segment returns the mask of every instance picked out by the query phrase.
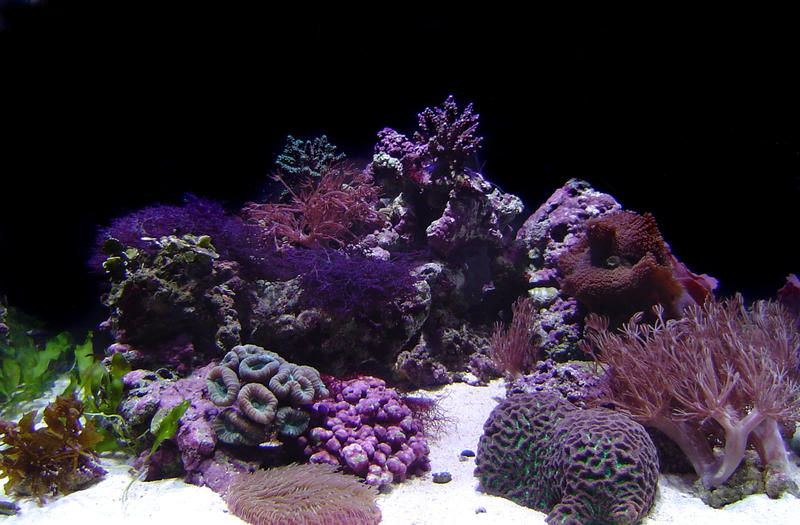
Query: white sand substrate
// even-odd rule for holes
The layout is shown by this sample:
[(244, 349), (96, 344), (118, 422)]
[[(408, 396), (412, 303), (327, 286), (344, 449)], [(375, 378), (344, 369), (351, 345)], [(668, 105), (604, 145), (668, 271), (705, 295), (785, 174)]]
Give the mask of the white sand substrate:
[[(503, 380), (497, 380), (484, 387), (455, 384), (425, 395), (441, 398), (441, 406), (450, 422), (440, 437), (430, 443), (432, 472), (450, 471), (453, 480), (446, 484), (433, 484), (430, 474), (398, 484), (390, 493), (377, 496), (385, 525), (437, 525), (542, 524), (546, 515), (501, 498), (479, 493), (477, 479), (473, 477), (474, 457), (462, 462), (458, 456), (463, 449), (476, 450), (483, 424), (498, 399), (504, 396)], [(208, 488), (192, 486), (176, 479), (133, 483), (123, 501), (123, 492), (131, 478), (126, 465), (106, 459), (104, 465), (109, 472), (104, 479), (91, 487), (56, 499), (41, 507), (31, 499), (20, 501), (21, 511), (18, 515), (0, 519), (3, 525), (39, 524), (178, 525), (240, 525), (244, 522), (231, 515), (222, 499)], [(691, 477), (661, 476), (656, 506), (643, 524), (687, 524), (775, 525), (800, 523), (800, 500), (788, 494), (774, 501), (763, 495), (752, 496), (719, 510), (708, 507), (690, 493)], [(792, 475), (800, 482), (800, 473), (796, 468)]]

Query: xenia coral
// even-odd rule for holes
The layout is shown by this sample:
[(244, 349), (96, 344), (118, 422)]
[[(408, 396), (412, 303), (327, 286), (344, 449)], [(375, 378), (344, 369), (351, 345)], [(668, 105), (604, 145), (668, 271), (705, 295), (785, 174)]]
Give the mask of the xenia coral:
[(315, 368), (289, 363), (276, 354), (255, 345), (238, 345), (227, 353), (219, 365), (211, 369), (207, 376), (207, 396), (216, 406), (225, 407), (218, 415), (213, 425), (219, 440), (225, 443), (237, 445), (257, 445), (274, 436), (284, 439), (295, 439), (307, 429), (310, 415), (301, 408), (309, 405), (315, 400), (329, 395)]
[(655, 447), (644, 428), (621, 413), (602, 408), (579, 409), (555, 393), (538, 392), (515, 395), (501, 402), (492, 412), (484, 425), (484, 433), (479, 440), (475, 473), (486, 493), (507, 498), (520, 504), (548, 513), (546, 522), (570, 525), (593, 523), (629, 524), (638, 522), (650, 511), (655, 499), (658, 476), (658, 460)]
[[(655, 307), (657, 319), (653, 326), (641, 323), (642, 315), (637, 313), (618, 333), (609, 332), (607, 320), (595, 315), (588, 316), (585, 350), (593, 354), (606, 371), (609, 382), (609, 400), (643, 425), (660, 429), (682, 449), (706, 487), (717, 487), (728, 479), (741, 462), (748, 443), (752, 443), (764, 466), (784, 472), (788, 463), (778, 424), (795, 424), (800, 418), (800, 336), (794, 327), (794, 319), (776, 303), (760, 301), (746, 309), (741, 295), (721, 302), (708, 301), (702, 306), (690, 306), (682, 319), (665, 321), (663, 308)], [(714, 453), (714, 443), (723, 443), (721, 453)]]
[(375, 501), (377, 490), (364, 484), (354, 476), (336, 472), (336, 468), (330, 465), (295, 464), (286, 466), (238, 474), (231, 483), (224, 498), (233, 514), (254, 525), (377, 525), (381, 520), (381, 513)]
[(424, 435), (421, 421), (413, 417), (412, 412), (395, 390), (387, 388), (383, 380), (372, 377), (361, 377), (330, 386), (334, 397), (313, 404), (314, 421), (321, 424), (310, 429), (305, 452), (311, 463), (326, 463), (344, 467), (345, 471), (366, 477), (367, 484), (379, 487), (403, 480), (412, 475), (418, 475), (430, 469), (428, 456), (429, 450)]
[(99, 466), (93, 448), (103, 437), (95, 431), (91, 420), (82, 425), (83, 404), (73, 397), (60, 396), (43, 410), (44, 427), (35, 429), (36, 412), (28, 412), (17, 424), (0, 420), (0, 442), (4, 446), (0, 460), (0, 477), (8, 477), (4, 489), (7, 494), (34, 495), (42, 505), (47, 495), (70, 492), (104, 476), (106, 471)]

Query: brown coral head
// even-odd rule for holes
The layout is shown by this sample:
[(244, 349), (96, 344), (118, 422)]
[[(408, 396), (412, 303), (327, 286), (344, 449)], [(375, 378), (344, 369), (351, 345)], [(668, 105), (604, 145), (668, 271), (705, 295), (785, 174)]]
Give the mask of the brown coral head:
[(240, 390), (240, 385), (239, 380), (235, 372), (229, 368), (224, 366), (216, 366), (209, 371), (206, 381), (208, 394), (209, 399), (218, 406), (231, 406), (236, 400)]
[(364, 484), (355, 476), (336, 472), (337, 466), (321, 464), (292, 465), (235, 475), (224, 498), (233, 514), (254, 525), (377, 525), (381, 519), (381, 513), (375, 501), (376, 490)]
[(589, 219), (586, 223), (586, 232), (589, 248), (592, 253), (593, 265), (602, 266), (594, 261), (603, 260), (615, 255), (625, 262), (627, 266), (632, 266), (648, 253), (652, 253), (659, 265), (668, 265), (670, 250), (661, 235), (654, 217), (649, 213), (641, 215), (631, 211), (616, 211), (600, 217)]
[(249, 383), (240, 389), (238, 396), (238, 403), (241, 411), (251, 420), (262, 425), (266, 425), (270, 423), (274, 420), (278, 404), (278, 401), (273, 393), (264, 385), (257, 383)]
[(683, 294), (683, 288), (673, 275), (672, 259), (669, 248), (661, 236), (654, 219), (651, 214), (639, 215), (630, 211), (619, 211), (586, 221), (586, 236), (558, 259), (558, 267), (564, 277), (561, 288), (563, 293), (574, 296), (591, 311), (607, 314), (624, 319), (637, 311), (649, 311), (653, 304), (664, 304), (670, 315), (674, 315), (674, 304)]

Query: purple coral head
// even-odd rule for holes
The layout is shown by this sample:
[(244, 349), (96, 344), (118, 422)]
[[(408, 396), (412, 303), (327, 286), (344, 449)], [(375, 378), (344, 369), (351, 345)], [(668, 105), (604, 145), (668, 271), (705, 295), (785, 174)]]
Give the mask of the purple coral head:
[(415, 140), (423, 145), (426, 156), (430, 158), (438, 170), (454, 171), (459, 169), (469, 157), (476, 153), (483, 139), (476, 135), (479, 115), (474, 113), (470, 102), (460, 114), (453, 95), (449, 95), (442, 107), (427, 108), (418, 115), (419, 129), (414, 136)]
[(341, 450), (341, 454), (345, 462), (355, 473), (360, 474), (365, 473), (370, 463), (370, 459), (367, 452), (361, 444), (357, 443), (353, 443), (346, 446)]

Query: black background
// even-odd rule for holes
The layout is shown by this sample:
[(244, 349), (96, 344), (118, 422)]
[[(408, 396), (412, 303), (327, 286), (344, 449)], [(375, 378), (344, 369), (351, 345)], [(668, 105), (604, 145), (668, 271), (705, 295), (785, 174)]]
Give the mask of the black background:
[(0, 41), (0, 80), (2, 93), (0, 162), (0, 291), (9, 303), (63, 328), (87, 329), (102, 318), (96, 282), (84, 266), (96, 229), (115, 217), (156, 202), (178, 203), (185, 191), (226, 201), (234, 208), (255, 195), (289, 134), (305, 139), (324, 134), (352, 159), (369, 159), (377, 132), (386, 125), (408, 134), (416, 128), (416, 113), (453, 95), (461, 107), (471, 100), (481, 117), (479, 132), (486, 138), (480, 155), (484, 176), (522, 198), (531, 212), (570, 177), (580, 177), (612, 195), (627, 209), (653, 213), (675, 254), (694, 271), (718, 277), (723, 295), (740, 289), (748, 299), (771, 297), (789, 272), (797, 272), (797, 214), (800, 178), (800, 127), (796, 75), (800, 46), (788, 13), (747, 14), (724, 20), (717, 14), (700, 19), (696, 13), (625, 14), (628, 23), (614, 16), (555, 17), (545, 13), (479, 12), (456, 5), (434, 12), (428, 7), (392, 3), (389, 9), (340, 10), (305, 4), (293, 10), (254, 9), (238, 3), (44, 2), (31, 5), (4, 2)]

